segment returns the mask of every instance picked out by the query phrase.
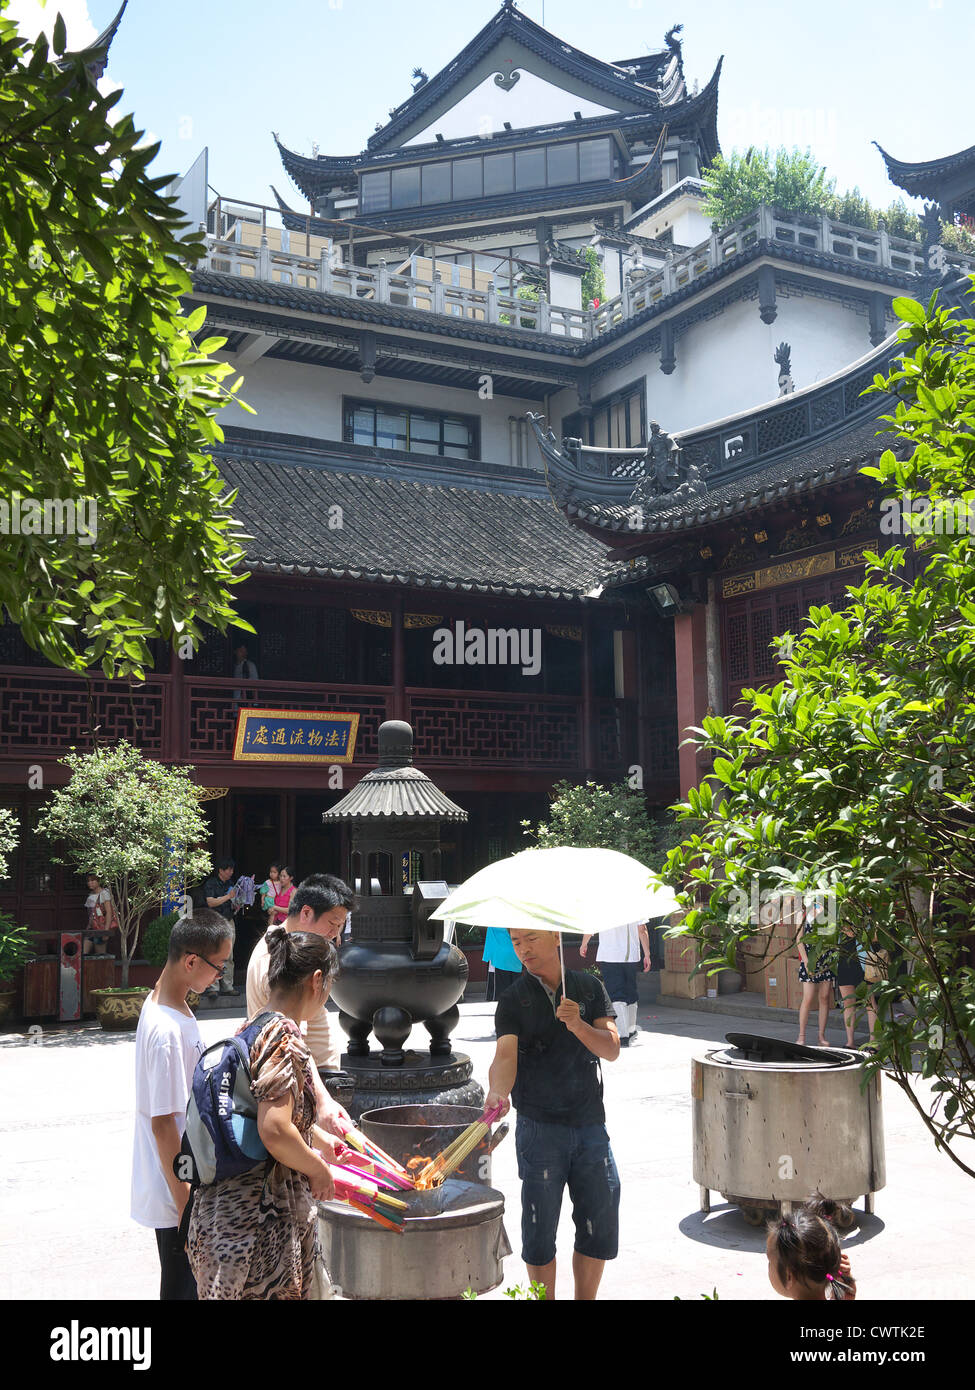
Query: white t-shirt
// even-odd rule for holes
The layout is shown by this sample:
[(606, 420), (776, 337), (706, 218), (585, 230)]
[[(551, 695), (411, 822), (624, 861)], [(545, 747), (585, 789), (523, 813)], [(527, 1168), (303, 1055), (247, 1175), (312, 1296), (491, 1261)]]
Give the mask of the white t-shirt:
[(149, 996), (143, 1005), (136, 1034), (136, 1109), (131, 1198), (131, 1216), (138, 1224), (158, 1229), (175, 1228), (178, 1224), (177, 1209), (166, 1179), (151, 1125), (152, 1117), (175, 1114), (180, 1136), (185, 1128), (185, 1111), (192, 1088), (192, 1079), (196, 1064), (204, 1049), (196, 1018), (156, 1003)]
[(642, 923), (633, 923), (619, 927), (600, 931), (597, 936), (598, 947), (595, 960), (613, 963), (639, 963), (641, 956), (639, 929)]

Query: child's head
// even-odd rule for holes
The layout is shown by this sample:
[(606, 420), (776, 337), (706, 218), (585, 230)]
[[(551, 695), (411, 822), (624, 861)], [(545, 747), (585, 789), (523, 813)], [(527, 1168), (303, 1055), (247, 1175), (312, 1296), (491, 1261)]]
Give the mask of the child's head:
[(826, 1298), (843, 1299), (851, 1293), (851, 1287), (840, 1274), (841, 1245), (832, 1223), (811, 1207), (815, 1205), (815, 1197), (812, 1203), (800, 1208), (791, 1215), (781, 1217), (769, 1225), (767, 1251), (770, 1283), (777, 1293), (792, 1299), (813, 1300)]

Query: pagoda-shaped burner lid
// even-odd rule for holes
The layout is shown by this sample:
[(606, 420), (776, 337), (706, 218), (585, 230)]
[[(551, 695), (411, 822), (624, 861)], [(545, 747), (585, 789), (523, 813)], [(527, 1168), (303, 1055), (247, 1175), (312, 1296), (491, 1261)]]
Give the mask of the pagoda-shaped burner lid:
[(324, 823), (366, 818), (444, 820), (462, 823), (468, 819), (468, 813), (452, 801), (422, 772), (412, 765), (413, 731), (409, 724), (402, 721), (386, 721), (379, 728), (379, 763), (376, 769), (365, 775), (351, 792), (322, 815)]

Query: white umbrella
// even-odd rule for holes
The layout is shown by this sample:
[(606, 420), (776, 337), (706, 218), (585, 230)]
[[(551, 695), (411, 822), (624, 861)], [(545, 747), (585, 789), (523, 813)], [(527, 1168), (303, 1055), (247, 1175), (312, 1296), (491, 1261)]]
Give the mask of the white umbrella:
[[(469, 925), (524, 930), (547, 930), (582, 935), (666, 915), (678, 907), (675, 892), (656, 877), (645, 865), (615, 850), (596, 848), (555, 847), (530, 849), (485, 867), (453, 891), (431, 915), (439, 919), (452, 919)], [(562, 963), (563, 998), (565, 996), (564, 956)]]

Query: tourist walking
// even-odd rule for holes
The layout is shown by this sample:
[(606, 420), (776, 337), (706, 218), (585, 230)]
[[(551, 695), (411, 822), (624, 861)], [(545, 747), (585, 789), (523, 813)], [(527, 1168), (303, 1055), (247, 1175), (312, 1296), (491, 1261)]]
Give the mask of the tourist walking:
[[(836, 980), (842, 1003), (847, 1046), (853, 1049), (856, 1017), (856, 990), (865, 980), (865, 963), (868, 949), (859, 943), (854, 925), (843, 925), (838, 943)], [(866, 1004), (871, 1043), (877, 1018), (874, 995), (870, 992)]]
[(490, 1071), (486, 1110), (500, 1105), (502, 1115), (509, 1109), (509, 1095), (517, 1111), (516, 1146), (522, 1189), (522, 1254), (530, 1279), (544, 1284), (548, 1300), (556, 1295), (556, 1237), (564, 1190), (568, 1185), (576, 1233), (573, 1257), (574, 1295), (577, 1300), (595, 1300), (606, 1260), (617, 1257), (620, 1183), (605, 1124), (600, 1060), (613, 1061), (619, 1056), (620, 1045), (612, 1005), (602, 982), (587, 972), (566, 972), (563, 998), (557, 933), (512, 929), (510, 939), (526, 973), (498, 1000), (495, 1022), (497, 1049)]
[(335, 1193), (328, 1164), (337, 1157), (333, 1142), (318, 1124), (314, 1065), (299, 1026), (324, 1006), (337, 965), (336, 949), (324, 936), (277, 927), (269, 929), (269, 995), (267, 1007), (239, 1031), (255, 1034), (249, 1048), (251, 1091), (258, 1104), (257, 1129), (269, 1157), (244, 1173), (200, 1186), (195, 1190), (188, 1230), (188, 1253), (200, 1300), (304, 1301), (319, 1296), (324, 1274), (318, 1231), (316, 1200), (330, 1200)]
[[(221, 914), (230, 923), (232, 948), (235, 936), (234, 913), (234, 893), (232, 883), (235, 867), (235, 860), (229, 856), (218, 862), (214, 873), (203, 883), (203, 895), (206, 907)], [(231, 949), (222, 977), (219, 982), (219, 994), (236, 995), (240, 992), (234, 985), (234, 968), (233, 949)], [(218, 987), (216, 983), (204, 993), (211, 998), (217, 995)]]
[(111, 891), (102, 885), (99, 876), (90, 873), (87, 877), (88, 895), (85, 901), (87, 933), (84, 938), (83, 954), (93, 953), (100, 955), (106, 954), (108, 935), (116, 927), (116, 916)]
[(800, 961), (798, 976), (803, 988), (799, 1011), (798, 1044), (804, 1044), (808, 1019), (814, 1002), (818, 1005), (818, 1046), (829, 1046), (826, 1035), (830, 1009), (832, 1005), (835, 976), (832, 969), (836, 954), (835, 949), (826, 949), (819, 953), (814, 972), (810, 974), (808, 952), (806, 942), (812, 934), (803, 908), (797, 910), (801, 918), (796, 940)]
[[(637, 1037), (638, 988), (637, 979), (642, 950), (644, 972), (649, 971), (651, 962), (648, 930), (645, 921), (600, 931), (597, 943), (596, 962), (615, 1012), (621, 1046), (626, 1047)], [(581, 957), (585, 960), (591, 935), (582, 937), (579, 949)]]
[(190, 1184), (178, 1180), (172, 1165), (180, 1149), (195, 1066), (204, 1049), (197, 1021), (185, 1000), (188, 990), (202, 991), (208, 983), (219, 977), (232, 948), (231, 931), (225, 918), (216, 911), (203, 909), (176, 922), (170, 934), (167, 960), (155, 987), (142, 1006), (135, 1038), (135, 1081), (136, 1111), (131, 1190), (131, 1216), (136, 1222), (155, 1231), (161, 1273), (160, 1299), (164, 1301), (195, 1301), (196, 1287), (178, 1231), (190, 1191)]

